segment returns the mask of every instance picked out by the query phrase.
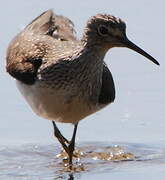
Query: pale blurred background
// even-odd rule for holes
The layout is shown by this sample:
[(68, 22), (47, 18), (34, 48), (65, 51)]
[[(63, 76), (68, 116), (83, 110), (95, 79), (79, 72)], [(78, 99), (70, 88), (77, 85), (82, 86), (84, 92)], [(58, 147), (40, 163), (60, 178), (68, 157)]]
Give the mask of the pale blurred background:
[[(80, 38), (87, 20), (92, 16), (98, 13), (105, 13), (114, 15), (123, 19), (127, 24), (127, 34), (130, 39), (145, 50), (160, 62), (160, 67), (156, 66), (140, 55), (126, 48), (115, 48), (110, 50), (106, 56), (106, 61), (113, 75), (116, 87), (116, 98), (115, 102), (104, 109), (80, 122), (78, 132), (78, 142), (88, 141), (133, 142), (137, 143), (150, 142), (165, 142), (165, 112), (164, 108), (165, 96), (165, 85), (164, 81), (165, 73), (164, 37), (165, 29), (165, 23), (164, 19), (165, 15), (164, 7), (165, 3), (161, 0), (154, 1), (146, 0), (140, 0), (136, 1), (128, 0), (121, 1), (117, 0), (113, 1), (105, 0), (76, 1), (78, 0), (67, 1), (61, 0), (60, 1), (50, 0), (45, 1), (37, 0), (32, 1), (18, 0), (11, 1), (6, 0), (1, 3), (0, 18), (1, 16), (0, 41), (0, 80), (1, 84), (0, 97), (0, 111), (1, 115), (0, 122), (0, 143), (9, 145), (12, 144), (29, 143), (33, 142), (40, 143), (49, 143), (56, 142), (53, 137), (52, 126), (51, 122), (36, 116), (32, 111), (18, 91), (15, 85), (15, 81), (5, 72), (5, 55), (7, 47), (12, 38), (24, 27), (37, 16), (47, 9), (53, 8), (55, 13), (64, 15), (68, 17), (74, 22), (77, 33)], [(62, 131), (67, 137), (71, 135), (73, 126), (60, 124), (59, 126)]]
[[(12, 38), (24, 27), (37, 16), (47, 9), (53, 8), (55, 13), (64, 15), (70, 18), (75, 24), (78, 36), (81, 38), (86, 21), (92, 16), (98, 13), (105, 13), (114, 15), (123, 19), (127, 24), (127, 34), (130, 39), (154, 57), (160, 62), (160, 67), (155, 65), (142, 56), (126, 48), (115, 48), (110, 50), (106, 56), (106, 61), (113, 75), (116, 87), (116, 98), (115, 102), (104, 109), (80, 122), (77, 137), (80, 146), (85, 141), (97, 146), (102, 144), (92, 142), (106, 142), (107, 146), (111, 146), (111, 142), (118, 144), (122, 142), (131, 149), (140, 154), (140, 158), (144, 156), (144, 160), (138, 161), (115, 163), (107, 162), (101, 163), (101, 169), (97, 168), (93, 162), (95, 168), (102, 172), (86, 172), (74, 174), (75, 179), (111, 179), (115, 180), (128, 179), (132, 180), (147, 179), (155, 179), (164, 180), (165, 176), (165, 170), (164, 166), (165, 158), (165, 112), (164, 108), (165, 96), (165, 85), (164, 81), (165, 73), (164, 37), (165, 31), (165, 9), (164, 11), (165, 3), (161, 0), (154, 1), (148, 0), (140, 0), (136, 1), (128, 0), (119, 1), (101, 0), (86, 0), (80, 1), (74, 0), (66, 1), (62, 0), (58, 1), (52, 0), (43, 1), (39, 0), (31, 0), (27, 1), (23, 0), (6, 0), (1, 2), (0, 19), (1, 17), (0, 38), (0, 81), (1, 85), (0, 89), (0, 111), (1, 115), (0, 122), (0, 179), (33, 180), (40, 179), (44, 180), (57, 179), (62, 176), (55, 167), (55, 156), (58, 150), (59, 144), (53, 136), (53, 132), (52, 123), (35, 115), (25, 101), (16, 88), (15, 81), (5, 72), (5, 56), (7, 47)], [(67, 138), (72, 135), (72, 125), (57, 124)], [(44, 146), (36, 149), (26, 144), (44, 144)], [(11, 145), (20, 145), (13, 150)], [(149, 149), (143, 144), (150, 144)], [(110, 169), (105, 172), (106, 167)], [(136, 144), (131, 145), (130, 142)]]

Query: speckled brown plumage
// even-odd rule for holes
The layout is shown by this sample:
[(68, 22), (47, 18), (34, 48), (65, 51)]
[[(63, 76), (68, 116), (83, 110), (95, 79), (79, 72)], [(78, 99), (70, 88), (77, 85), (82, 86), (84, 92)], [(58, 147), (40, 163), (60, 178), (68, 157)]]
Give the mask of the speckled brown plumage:
[[(111, 74), (103, 59), (104, 59), (106, 52), (113, 47), (128, 47), (142, 54), (155, 63), (158, 64), (158, 62), (148, 54), (128, 40), (126, 36), (126, 24), (120, 19), (110, 15), (102, 14), (98, 14), (94, 16), (87, 22), (82, 39), (78, 40), (75, 35), (74, 25), (67, 17), (55, 15), (50, 9), (42, 14), (34, 20), (21, 32), (13, 39), (9, 46), (7, 53), (7, 71), (15, 78), (22, 83), (22, 86), (35, 94), (32, 89), (36, 88), (37, 96), (41, 97), (38, 92), (43, 91), (49, 96), (50, 93), (55, 95), (50, 99), (60, 99), (63, 103), (61, 106), (61, 112), (59, 116), (64, 116), (63, 108), (66, 104), (66, 117), (60, 117), (60, 121), (65, 122), (77, 122), (83, 118), (97, 111), (115, 100), (115, 89), (113, 79)], [(36, 97), (29, 99), (31, 106), (37, 110), (37, 105), (41, 106), (42, 111), (52, 115), (48, 116), (42, 115), (41, 110), (36, 113), (49, 119), (57, 118), (53, 109), (51, 108), (52, 104), (48, 100), (40, 98), (35, 106), (33, 100)], [(81, 113), (67, 116), (68, 111), (74, 113), (74, 107), (80, 107)], [(49, 112), (50, 108), (52, 112)]]
[[(17, 80), (17, 85), (20, 91), (36, 114), (45, 118), (53, 121), (54, 133), (69, 156), (69, 164), (72, 165), (72, 159), (78, 122), (84, 118), (101, 109), (115, 100), (115, 89), (113, 79), (110, 71), (104, 61), (105, 54), (110, 48), (117, 47), (127, 47), (143, 55), (156, 64), (160, 64), (151, 56), (130, 41), (128, 39), (126, 35), (126, 24), (120, 19), (110, 15), (100, 14), (94, 16), (87, 22), (82, 39), (78, 40), (75, 35), (74, 25), (67, 17), (55, 15), (51, 10), (45, 12), (35, 19), (21, 32), (13, 39), (8, 48), (7, 53), (7, 63), (6, 68), (9, 74)], [(73, 123), (75, 127), (71, 142), (70, 142), (64, 138), (58, 129), (54, 121), (69, 123)]]
[[(106, 104), (113, 101), (115, 96), (114, 85), (112, 77), (102, 60), (107, 50), (107, 47), (100, 48), (98, 41), (94, 47), (92, 43), (89, 47), (87, 41), (89, 38), (84, 35), (82, 41), (77, 40), (75, 36), (74, 24), (68, 19), (62, 16), (54, 15), (52, 11), (47, 11), (33, 21), (10, 43), (7, 54), (7, 71), (15, 78), (26, 84), (33, 84), (36, 80), (39, 81), (41, 86), (57, 89), (63, 88), (69, 91), (75, 84), (77, 88), (71, 96), (80, 96), (80, 94), (85, 97), (97, 104), (99, 99), (100, 102), (105, 102), (100, 100), (105, 97), (111, 97), (106, 100)], [(107, 86), (110, 91), (102, 91), (100, 98), (98, 97), (103, 86)], [(104, 80), (102, 85), (102, 74), (104, 74)], [(90, 20), (87, 24), (91, 24)], [(107, 18), (108, 16), (103, 18)], [(97, 37), (95, 37), (96, 41)]]

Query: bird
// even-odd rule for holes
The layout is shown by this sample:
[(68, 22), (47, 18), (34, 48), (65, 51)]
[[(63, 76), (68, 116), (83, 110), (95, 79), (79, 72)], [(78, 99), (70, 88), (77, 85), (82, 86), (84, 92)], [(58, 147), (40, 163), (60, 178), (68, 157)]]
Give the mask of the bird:
[[(32, 109), (37, 115), (49, 120), (52, 121), (54, 129), (54, 135), (58, 140), (68, 155), (68, 166), (72, 166), (75, 147), (75, 141), (78, 124), (81, 120), (94, 113), (102, 109), (115, 101), (115, 87), (112, 75), (107, 65), (104, 60), (104, 58), (108, 50), (115, 47), (125, 47), (131, 49), (144, 56), (152, 62), (159, 66), (158, 61), (128, 39), (126, 33), (126, 23), (119, 18), (108, 14), (98, 14), (90, 18), (87, 22), (81, 39), (77, 39), (75, 28), (73, 22), (68, 18), (64, 16), (55, 14), (51, 9), (44, 12), (39, 16), (37, 17), (18, 34), (17, 34), (9, 44), (6, 55), (6, 71), (15, 79), (18, 88)], [(70, 123), (74, 125), (73, 134), (71, 140), (66, 139), (57, 127), (56, 122), (65, 123)]]

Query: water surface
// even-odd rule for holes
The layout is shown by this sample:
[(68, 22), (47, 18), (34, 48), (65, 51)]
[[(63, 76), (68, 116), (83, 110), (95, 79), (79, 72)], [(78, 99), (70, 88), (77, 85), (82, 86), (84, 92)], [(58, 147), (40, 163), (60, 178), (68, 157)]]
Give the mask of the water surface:
[[(1, 3), (1, 8), (0, 15), (1, 19), (0, 38), (0, 135), (0, 179), (4, 180), (28, 180), (71, 179), (98, 180), (103, 179), (122, 180), (156, 179), (161, 180), (165, 179), (164, 153), (165, 145), (165, 112), (164, 108), (165, 100), (165, 82), (164, 84), (165, 70), (164, 36), (165, 28), (164, 13), (165, 2), (161, 0), (156, 1), (144, 0), (133, 1), (131, 0), (117, 0), (113, 1), (105, 0), (76, 1), (78, 0), (68, 1), (62, 0), (58, 1), (50, 0), (45, 1), (37, 0), (30, 0), (26, 1), (20, 0), (6, 0)], [(66, 172), (62, 165), (62, 161), (63, 157), (57, 157), (61, 150), (53, 136), (53, 130), (51, 122), (43, 119), (35, 115), (26, 103), (16, 88), (15, 83), (7, 74), (5, 68), (5, 55), (7, 47), (12, 38), (26, 25), (33, 19), (41, 13), (49, 8), (53, 8), (56, 13), (68, 16), (74, 22), (79, 37), (81, 37), (86, 22), (89, 17), (98, 13), (106, 13), (118, 16), (127, 22), (127, 34), (130, 39), (149, 53), (161, 63), (159, 68), (140, 55), (126, 48), (115, 48), (109, 51), (105, 58), (108, 66), (111, 70), (113, 75), (116, 87), (116, 98), (115, 102), (99, 112), (87, 118), (81, 122), (78, 128), (77, 141), (77, 147), (86, 155), (74, 162), (78, 165), (77, 172), (72, 173)], [(59, 128), (67, 138), (71, 136), (72, 132), (72, 126), (62, 124), (58, 124)], [(110, 151), (115, 152), (119, 150), (117, 156), (112, 156), (119, 160), (111, 159)], [(122, 148), (120, 149), (108, 149), (116, 145)]]
[(84, 143), (78, 144), (75, 153), (74, 164), (71, 171), (67, 166), (66, 154), (62, 151), (60, 147), (55, 144), (44, 145), (28, 144), (10, 147), (5, 146), (0, 148), (0, 179), (10, 180), (11, 179), (27, 180), (50, 179), (76, 179), (87, 178), (94, 179), (92, 175), (101, 174), (103, 179), (108, 174), (121, 173), (130, 174), (130, 172), (138, 172), (142, 170), (147, 169), (143, 174), (148, 173), (153, 169), (159, 167), (162, 169), (162, 173), (165, 173), (165, 169), (164, 165), (165, 161), (165, 149), (162, 149), (162, 146), (154, 146), (141, 144), (121, 143), (110, 143), (106, 143), (94, 142), (92, 143)]

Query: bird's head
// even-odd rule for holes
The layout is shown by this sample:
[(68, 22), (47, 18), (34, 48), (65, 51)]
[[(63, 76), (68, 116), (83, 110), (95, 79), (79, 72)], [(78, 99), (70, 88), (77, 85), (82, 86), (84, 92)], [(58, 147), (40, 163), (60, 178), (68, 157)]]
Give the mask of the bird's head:
[(150, 60), (154, 63), (158, 65), (160, 64), (151, 56), (139, 47), (137, 46), (128, 39), (126, 35), (126, 26), (125, 22), (121, 20), (122, 19), (110, 15), (102, 14), (96, 14), (98, 15), (94, 16), (89, 20), (85, 29), (84, 36), (83, 38), (87, 43), (92, 44), (97, 44), (106, 49), (108, 49), (114, 47), (126, 47), (131, 49), (135, 51), (144, 56)]

